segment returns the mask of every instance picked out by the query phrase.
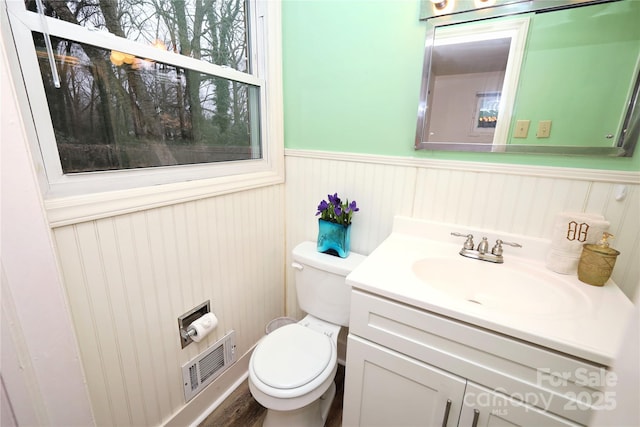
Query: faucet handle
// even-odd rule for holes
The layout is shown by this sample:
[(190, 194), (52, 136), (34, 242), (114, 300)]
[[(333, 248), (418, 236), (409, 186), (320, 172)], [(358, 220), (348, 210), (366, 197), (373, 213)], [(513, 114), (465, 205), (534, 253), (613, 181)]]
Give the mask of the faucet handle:
[(500, 240), (502, 239), (497, 239), (496, 242), (495, 246), (492, 248), (491, 253), (498, 256), (502, 255), (503, 251), (502, 245), (508, 245), (514, 247), (522, 247), (522, 245), (518, 243), (512, 242), (507, 242)]
[(466, 234), (455, 232), (451, 232), (451, 235), (459, 237), (465, 237), (466, 239), (465, 244), (464, 242), (463, 248), (466, 249), (473, 250), (474, 248), (473, 235), (471, 234)]

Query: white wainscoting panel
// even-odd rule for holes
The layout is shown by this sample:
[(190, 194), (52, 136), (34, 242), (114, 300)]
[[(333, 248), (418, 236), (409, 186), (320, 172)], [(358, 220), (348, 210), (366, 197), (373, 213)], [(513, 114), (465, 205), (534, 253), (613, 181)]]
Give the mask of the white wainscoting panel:
[[(299, 242), (317, 239), (316, 205), (331, 192), (356, 201), (362, 210), (356, 214), (352, 232), (352, 251), (367, 255), (389, 235), (395, 214), (549, 238), (556, 213), (567, 210), (600, 213), (612, 222), (613, 246), (622, 252), (614, 271), (614, 279), (631, 298), (640, 284), (640, 184), (622, 174), (583, 173), (543, 170), (514, 166), (510, 169), (463, 162), (426, 164), (415, 160), (335, 153), (291, 152), (286, 157), (286, 184), (229, 194), (54, 228), (54, 238), (97, 424), (122, 426), (159, 425), (184, 408), (180, 367), (230, 330), (236, 330), (238, 356), (246, 353), (263, 335), (266, 322), (284, 314), (298, 318), (303, 315), (297, 304), (289, 251)], [(208, 298), (220, 322), (217, 330), (203, 342), (180, 349), (176, 318)], [(627, 198), (618, 202), (615, 197), (620, 182), (627, 187)]]
[[(532, 167), (513, 165), (505, 166), (466, 162), (419, 162), (414, 159), (385, 158), (380, 156), (329, 153), (288, 149), (286, 160), (286, 184), (287, 210), (297, 215), (287, 218), (287, 256), (297, 241), (316, 238), (317, 225), (309, 213), (329, 190), (355, 197), (362, 210), (355, 218), (352, 233), (352, 250), (367, 255), (390, 233), (394, 214), (550, 239), (556, 214), (563, 211), (602, 213), (611, 223), (611, 232), (616, 236), (611, 245), (621, 252), (612, 277), (631, 299), (640, 285), (640, 187), (637, 173), (629, 173)], [(287, 286), (287, 310), (291, 315), (300, 316), (293, 286)], [(628, 195), (621, 202), (615, 199), (617, 185), (626, 185)], [(287, 272), (288, 284), (294, 284), (292, 274)]]
[[(180, 367), (232, 329), (236, 330), (238, 357), (246, 353), (264, 334), (264, 329), (269, 320), (284, 314), (284, 219), (282, 215), (284, 200), (284, 186), (279, 185), (55, 228), (54, 235), (97, 425), (140, 426), (160, 425), (185, 405)], [(206, 300), (210, 300), (212, 310), (220, 320), (217, 329), (204, 340), (181, 349), (176, 318)]]

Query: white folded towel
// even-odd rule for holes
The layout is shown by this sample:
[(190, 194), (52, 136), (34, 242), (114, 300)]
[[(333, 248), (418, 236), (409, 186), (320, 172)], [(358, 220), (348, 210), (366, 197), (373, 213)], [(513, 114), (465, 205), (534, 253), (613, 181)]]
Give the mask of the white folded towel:
[(551, 247), (546, 260), (546, 267), (555, 272), (563, 274), (576, 274), (578, 264), (582, 251), (583, 245), (587, 243), (593, 244), (601, 240), (603, 232), (609, 231), (610, 224), (602, 215), (585, 213), (564, 212), (558, 214), (555, 221), (551, 239)]

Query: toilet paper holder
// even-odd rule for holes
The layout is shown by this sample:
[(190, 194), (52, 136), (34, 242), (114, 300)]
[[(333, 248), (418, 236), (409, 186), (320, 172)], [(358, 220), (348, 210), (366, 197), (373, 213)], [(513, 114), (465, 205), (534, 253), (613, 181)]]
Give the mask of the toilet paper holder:
[(191, 338), (192, 337), (196, 334), (196, 330), (193, 328), (189, 328), (185, 331), (183, 328), (181, 331), (181, 337), (186, 340), (187, 338)]
[(190, 338), (196, 333), (195, 329), (189, 327), (190, 324), (201, 317), (210, 312), (210, 300), (208, 300), (178, 317), (179, 334), (181, 343), (181, 348), (184, 348), (194, 341)]

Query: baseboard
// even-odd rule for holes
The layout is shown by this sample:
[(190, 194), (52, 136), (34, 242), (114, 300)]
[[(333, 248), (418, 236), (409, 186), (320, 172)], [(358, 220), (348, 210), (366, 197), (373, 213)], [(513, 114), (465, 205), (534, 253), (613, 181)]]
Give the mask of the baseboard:
[(170, 418), (170, 419), (161, 425), (164, 427), (179, 427), (190, 426), (194, 427), (201, 423), (210, 414), (248, 377), (248, 367), (253, 348), (251, 348), (248, 352), (243, 355), (239, 359), (214, 381)]

